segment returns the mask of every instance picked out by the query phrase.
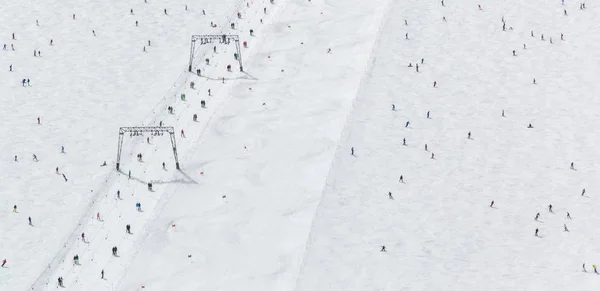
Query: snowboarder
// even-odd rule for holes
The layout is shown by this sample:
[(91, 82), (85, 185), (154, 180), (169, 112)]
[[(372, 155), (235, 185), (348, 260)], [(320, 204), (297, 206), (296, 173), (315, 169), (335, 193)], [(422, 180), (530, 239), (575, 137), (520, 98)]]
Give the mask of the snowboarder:
[(354, 149), (355, 148), (351, 147), (351, 155), (354, 155)]
[(380, 252), (386, 252), (386, 248), (384, 244), (383, 246), (382, 244)]
[(131, 234), (131, 230), (130, 232), (131, 227), (128, 223), (126, 226), (126, 232), (127, 234)]
[(537, 221), (538, 221), (538, 220), (540, 216), (540, 215), (539, 211), (536, 215), (534, 220)]
[(393, 201), (393, 197), (391, 192), (388, 192), (388, 196), (390, 200), (391, 198)]
[(494, 200), (492, 200), (489, 206), (489, 207), (493, 208), (494, 204)]
[(34, 153), (33, 155), (33, 161), (38, 162), (38, 159), (36, 155)]

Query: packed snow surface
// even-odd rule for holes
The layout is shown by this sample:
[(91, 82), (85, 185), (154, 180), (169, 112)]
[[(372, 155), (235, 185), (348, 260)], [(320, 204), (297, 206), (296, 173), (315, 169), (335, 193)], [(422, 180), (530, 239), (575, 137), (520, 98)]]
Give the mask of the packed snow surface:
[[(600, 122), (597, 74), (600, 61), (600, 15), (593, 3), (531, 0), (494, 2), (418, 0), (280, 0), (130, 1), (4, 1), (0, 6), (0, 46), (0, 87), (2, 124), (0, 131), (0, 260), (7, 260), (0, 272), (0, 290), (254, 290), (258, 291), (373, 290), (594, 290), (600, 277), (594, 270), (600, 259), (597, 240), (600, 151), (596, 127)], [(115, 170), (119, 128), (127, 126), (160, 126), (172, 126), (181, 170), (176, 170), (170, 135), (124, 135), (119, 171)], [(196, 43), (192, 71), (188, 72), (191, 36), (204, 35), (238, 35), (244, 71), (240, 72), (235, 42)]]

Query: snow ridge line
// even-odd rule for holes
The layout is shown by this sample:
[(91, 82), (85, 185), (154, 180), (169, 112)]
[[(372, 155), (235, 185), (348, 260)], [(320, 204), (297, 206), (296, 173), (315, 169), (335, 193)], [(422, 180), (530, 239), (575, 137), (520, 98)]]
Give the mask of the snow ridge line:
[(349, 111), (343, 128), (338, 139), (333, 159), (331, 161), (326, 180), (321, 193), (321, 198), (315, 209), (308, 236), (306, 241), (301, 263), (293, 290), (297, 291), (305, 266), (306, 258), (308, 254), (308, 250), (310, 243), (314, 238), (314, 229), (316, 222), (317, 215), (323, 207), (323, 201), (327, 191), (327, 187), (330, 183), (332, 178), (333, 168), (335, 161), (339, 159), (343, 152), (347, 154), (347, 149), (341, 149), (341, 143), (344, 136), (348, 134), (349, 124), (352, 114), (355, 110), (355, 106), (357, 99), (361, 92), (364, 85), (371, 77), (370, 73), (374, 66), (375, 61), (374, 54), (375, 50), (378, 48), (382, 33), (389, 15), (389, 7), (392, 0), (386, 0), (385, 5), (382, 5), (383, 11), (380, 23), (378, 27), (377, 35), (373, 42), (365, 70), (362, 77), (353, 100), (351, 109)]

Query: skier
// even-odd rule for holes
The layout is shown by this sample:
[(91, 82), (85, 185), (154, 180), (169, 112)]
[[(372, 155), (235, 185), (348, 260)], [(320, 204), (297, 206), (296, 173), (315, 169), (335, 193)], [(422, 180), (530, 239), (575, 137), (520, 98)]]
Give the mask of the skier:
[(112, 249), (112, 252), (113, 256), (117, 256), (117, 248), (115, 245)]
[(4, 43), (3, 50), (7, 50), (7, 45), (5, 44)]
[(570, 219), (571, 219), (570, 213), (568, 211), (567, 213), (567, 218)]
[(143, 52), (146, 52), (145, 45), (143, 48)]
[(490, 207), (492, 207), (493, 209), (494, 201), (495, 200), (492, 200), (489, 206)]
[(85, 237), (85, 233), (82, 233), (81, 236), (81, 240), (84, 242), (86, 242)]
[(18, 158), (16, 154), (14, 157), (14, 161), (17, 162), (18, 162)]
[(549, 212), (554, 212), (552, 211), (552, 207), (551, 203), (548, 207)]
[(561, 41), (565, 40), (564, 39), (564, 36), (562, 32), (560, 35)]
[(396, 105), (392, 104), (392, 111), (395, 111), (395, 106)]
[(38, 124), (41, 124), (41, 120), (40, 117), (37, 117), (37, 120)]
[(97, 212), (96, 218), (99, 222), (101, 219), (100, 212)]
[(56, 174), (59, 174), (59, 169), (57, 166), (56, 168), (55, 171), (56, 169)]
[(528, 124), (527, 128), (533, 128), (532, 124), (530, 122), (529, 125)]
[(564, 225), (564, 231), (567, 232), (569, 231), (565, 223)]
[(16, 40), (15, 35), (15, 33), (12, 33), (12, 39), (15, 40)]
[(59, 287), (64, 287), (63, 284), (63, 278), (61, 277), (58, 278), (58, 283)]
[(409, 38), (408, 37), (408, 33), (405, 34), (405, 39), (408, 40)]
[(544, 41), (545, 39), (544, 40), (544, 36), (545, 35), (541, 34), (541, 40)]
[(421, 64), (425, 63), (424, 62), (424, 58), (421, 59)]
[(434, 81), (433, 86), (435, 88), (437, 84), (437, 81)]
[(128, 179), (131, 179), (131, 170), (129, 170), (128, 175)]
[(391, 192), (388, 192), (388, 196), (390, 200), (391, 198), (393, 200), (394, 199)]
[(30, 86), (30, 79), (27, 79), (27, 85)]
[(33, 161), (37, 162), (38, 160), (36, 155), (34, 153), (33, 155)]
[(31, 217), (28, 217), (28, 221), (30, 226), (34, 226), (32, 225), (32, 221)]
[(533, 78), (533, 84), (536, 84), (536, 80), (537, 79)]
[(138, 21), (136, 19), (135, 23), (136, 27), (140, 26), (138, 25)]
[(9, 71), (12, 72), (12, 65), (13, 64), (9, 65)]
[(535, 231), (535, 236), (538, 236), (539, 230), (537, 227)]
[(13, 208), (13, 212), (16, 213), (17, 213), (17, 205), (14, 205)]
[(430, 117), (430, 111), (428, 111), (426, 116), (428, 120)]
[(564, 9), (564, 15), (567, 16), (568, 14), (567, 15), (567, 11), (568, 10)]
[(121, 199), (120, 194), (120, 190), (118, 190), (117, 193), (117, 197), (120, 201)]
[(583, 268), (583, 272), (587, 272), (586, 268), (585, 267), (585, 263), (583, 263), (582, 268)]
[(163, 170), (166, 170), (166, 165), (164, 161), (162, 164)]
[(406, 19), (405, 20), (405, 25), (408, 26), (408, 23)]
[(516, 50), (513, 50), (513, 56), (516, 56)]
[(5, 267), (5, 266), (7, 262), (7, 260), (5, 259), (3, 259), (1, 267)]
[(23, 79), (22, 82), (22, 86), (25, 87), (26, 79)]
[(72, 17), (73, 20), (77, 19), (76, 18), (75, 14), (73, 14)]
[(471, 132), (468, 132), (468, 139), (471, 139)]
[(419, 66), (420, 65), (416, 64), (416, 72), (419, 72)]
[(184, 130), (182, 128), (181, 133), (181, 137), (185, 138)]
[(428, 151), (428, 147), (426, 143), (424, 147), (425, 151)]
[(540, 215), (539, 211), (536, 215), (534, 220), (537, 221), (538, 221)]
[(399, 182), (404, 183), (403, 179), (403, 175), (401, 175), (399, 179)]
[(582, 191), (581, 197), (582, 196), (584, 196), (585, 192), (585, 187)]
[(14, 44), (11, 44), (11, 48), (14, 52), (15, 51), (14, 46)]
[(505, 117), (505, 114), (503, 109), (502, 112), (502, 117)]
[(75, 265), (79, 265), (79, 256), (76, 254), (73, 258), (74, 263)]
[(102, 268), (101, 273), (101, 279), (104, 279), (104, 271)]
[(405, 129), (406, 128), (410, 125), (410, 121), (407, 121), (405, 125)]
[(61, 153), (65, 153), (64, 146), (61, 146)]
[(355, 148), (351, 147), (351, 155), (354, 155), (354, 149)]
[(137, 210), (140, 212), (141, 212), (141, 203), (139, 202), (137, 202), (136, 205)]
[(208, 96), (211, 96), (211, 89), (208, 89)]
[(62, 175), (66, 183), (68, 180), (64, 173)]
[(570, 166), (570, 169), (574, 170), (574, 163), (572, 162)]
[(126, 232), (127, 234), (131, 234), (130, 228), (131, 230), (131, 228), (129, 224), (127, 224), (126, 227)]
[(403, 138), (403, 145), (406, 146), (406, 140), (407, 139)]
[(130, 15), (134, 15), (133, 9), (130, 9)]
[(523, 44), (523, 49), (526, 49), (526, 44)]
[(434, 159), (434, 153), (432, 153), (431, 158), (432, 159)]
[(594, 273), (598, 273), (596, 266), (597, 265), (593, 265)]
[(169, 15), (167, 13), (167, 9), (164, 9), (164, 14), (167, 15)]
[(382, 244), (380, 252), (386, 252), (386, 248), (384, 244), (383, 246)]
[(35, 49), (34, 51), (34, 57), (38, 56), (37, 55), (37, 51)]

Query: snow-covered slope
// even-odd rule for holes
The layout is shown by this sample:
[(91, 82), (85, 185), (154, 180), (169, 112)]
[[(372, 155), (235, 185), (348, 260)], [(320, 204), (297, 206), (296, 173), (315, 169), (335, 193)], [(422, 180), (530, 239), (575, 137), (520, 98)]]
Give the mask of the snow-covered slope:
[[(0, 258), (9, 261), (0, 271), (0, 290), (55, 290), (60, 276), (67, 290), (513, 290), (586, 290), (598, 285), (591, 266), (600, 261), (595, 244), (597, 163), (595, 126), (598, 122), (595, 74), (598, 56), (597, 15), (594, 5), (540, 1), (488, 3), (469, 1), (399, 1), (377, 0), (250, 1), (158, 2), (140, 0), (108, 3), (57, 1), (45, 3), (4, 3), (0, 6), (3, 31), (0, 44), (8, 43), (8, 51), (0, 51), (2, 106), (0, 177)], [(113, 168), (119, 126), (156, 125), (160, 122), (186, 133), (176, 138), (182, 171), (175, 171), (169, 137), (126, 137), (120, 173)], [(249, 46), (241, 49), (246, 73), (225, 71), (228, 64), (236, 68), (233, 45), (199, 46), (194, 67), (203, 70), (202, 78), (186, 72), (191, 34), (238, 34)], [(31, 79), (31, 86), (21, 87), (21, 79)], [(154, 192), (145, 188), (148, 181), (154, 182)], [(113, 246), (118, 247), (118, 257), (110, 253)], [(71, 261), (77, 253), (80, 265)], [(143, 162), (133, 158), (143, 153)], [(43, 54), (33, 57), (34, 48)]]

